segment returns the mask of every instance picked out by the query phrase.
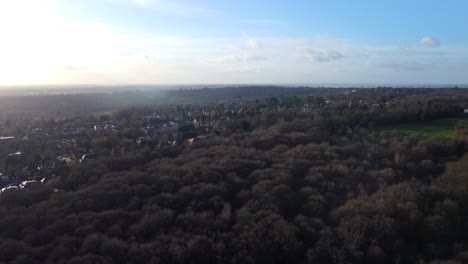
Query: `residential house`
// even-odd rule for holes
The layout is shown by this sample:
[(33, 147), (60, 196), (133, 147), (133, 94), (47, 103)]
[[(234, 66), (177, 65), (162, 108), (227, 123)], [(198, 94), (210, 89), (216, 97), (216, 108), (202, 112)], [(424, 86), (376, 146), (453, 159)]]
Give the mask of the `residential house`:
[(196, 129), (200, 128), (200, 122), (197, 121), (197, 119), (194, 119), (192, 123), (195, 129), (196, 127)]
[(69, 156), (68, 155), (65, 155), (57, 157), (57, 160), (64, 162), (67, 166), (71, 166), (76, 164), (77, 162), (75, 158), (74, 159), (73, 155)]
[(88, 161), (94, 160), (96, 159), (96, 155), (91, 153), (89, 154), (85, 154), (81, 157), (80, 162), (80, 163), (84, 163)]
[(27, 190), (35, 188), (39, 186), (40, 184), (40, 182), (35, 180), (30, 180), (32, 181), (24, 181), (20, 183), (19, 188), (23, 190)]
[(7, 187), (0, 189), (0, 194), (2, 194), (9, 191), (17, 191), (18, 189), (18, 187), (16, 186), (7, 186)]
[(17, 157), (17, 158), (21, 157), (23, 153), (19, 151), (17, 151), (17, 152), (9, 154), (10, 157)]

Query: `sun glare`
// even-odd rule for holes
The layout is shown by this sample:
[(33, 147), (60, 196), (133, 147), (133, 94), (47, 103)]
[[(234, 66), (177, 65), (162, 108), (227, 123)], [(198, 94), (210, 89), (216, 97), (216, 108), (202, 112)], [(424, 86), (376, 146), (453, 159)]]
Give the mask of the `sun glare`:
[(7, 84), (42, 82), (53, 72), (48, 55), (46, 36), (44, 36), (44, 31), (46, 31), (51, 17), (54, 14), (44, 6), (35, 1), (23, 1), (2, 1), (0, 4), (0, 30), (1, 34), (0, 57), (0, 70), (2, 73), (0, 76), (0, 83)]
[(104, 70), (110, 66), (114, 60), (110, 51), (114, 38), (109, 26), (100, 24), (76, 22), (61, 16), (58, 11), (59, 1), (33, 1), (21, 0), (19, 1), (4, 1), (0, 3), (0, 30), (1, 34), (0, 59), (0, 84), (22, 84), (45, 83), (55, 83), (59, 80), (64, 78), (66, 74), (77, 70), (98, 72)]

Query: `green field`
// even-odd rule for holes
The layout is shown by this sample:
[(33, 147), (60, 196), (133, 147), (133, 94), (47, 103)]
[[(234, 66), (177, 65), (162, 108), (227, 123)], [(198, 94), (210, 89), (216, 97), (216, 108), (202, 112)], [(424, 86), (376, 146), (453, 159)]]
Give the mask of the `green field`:
[(464, 116), (444, 118), (435, 119), (431, 121), (427, 122), (417, 122), (400, 124), (378, 127), (377, 129), (378, 131), (393, 132), (398, 132), (405, 135), (416, 134), (418, 133), (433, 137), (455, 137), (455, 128), (457, 124), (460, 120), (468, 120), (468, 115), (464, 115)]

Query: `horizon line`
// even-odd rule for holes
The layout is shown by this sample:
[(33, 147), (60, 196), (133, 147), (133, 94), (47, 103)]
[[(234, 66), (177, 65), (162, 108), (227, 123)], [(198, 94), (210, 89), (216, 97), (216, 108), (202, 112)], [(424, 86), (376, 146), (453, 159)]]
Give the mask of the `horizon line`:
[(344, 86), (357, 88), (360, 87), (366, 88), (373, 87), (416, 87), (420, 88), (424, 86), (435, 87), (449, 87), (453, 88), (457, 87), (461, 88), (460, 86), (468, 88), (468, 83), (384, 83), (386, 82), (378, 83), (340, 82), (334, 83), (330, 82), (324, 83), (316, 82), (304, 83), (299, 82), (295, 83), (178, 83), (140, 84), (136, 83), (120, 84), (0, 84), (0, 89), (7, 88), (56, 88), (60, 87), (67, 88), (100, 88), (111, 87), (120, 88), (132, 86), (145, 87), (157, 87), (192, 86), (219, 86), (223, 87), (238, 86), (280, 86), (301, 87), (308, 86), (312, 88), (331, 87), (342, 87)]

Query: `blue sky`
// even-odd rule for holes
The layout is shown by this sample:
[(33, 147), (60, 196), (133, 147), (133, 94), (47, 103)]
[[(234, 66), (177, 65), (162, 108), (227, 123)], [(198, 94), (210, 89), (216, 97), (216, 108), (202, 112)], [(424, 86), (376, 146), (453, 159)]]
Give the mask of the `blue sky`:
[(434, 1), (428, 0), (401, 1), (337, 0), (282, 1), (160, 0), (3, 0), (0, 4), (0, 31), (5, 41), (0, 46), (0, 84), (129, 84), (292, 83), (300, 83), (451, 84), (468, 83), (468, 33), (466, 35), (468, 2), (459, 0)]

